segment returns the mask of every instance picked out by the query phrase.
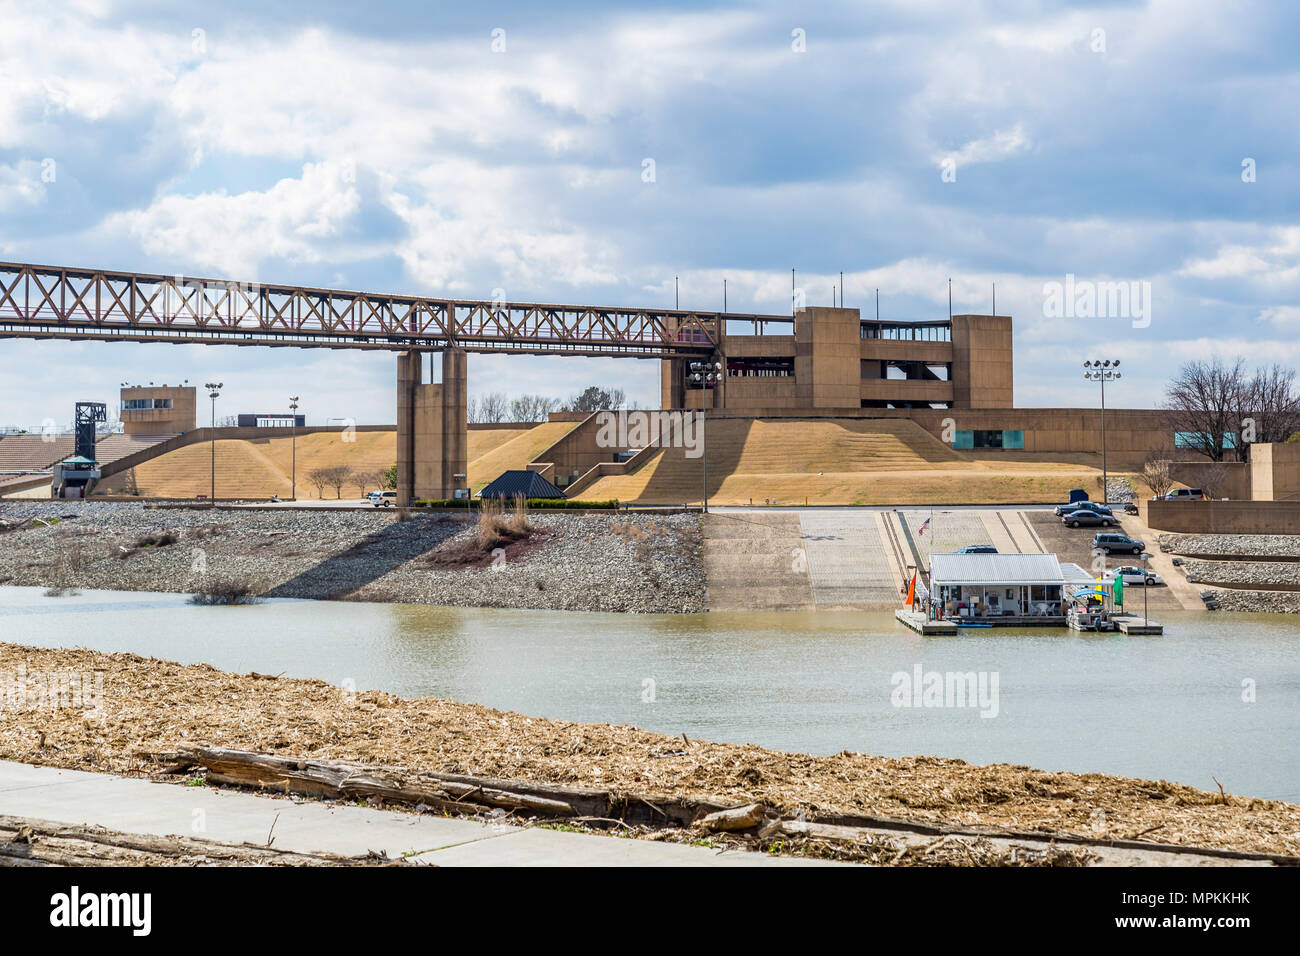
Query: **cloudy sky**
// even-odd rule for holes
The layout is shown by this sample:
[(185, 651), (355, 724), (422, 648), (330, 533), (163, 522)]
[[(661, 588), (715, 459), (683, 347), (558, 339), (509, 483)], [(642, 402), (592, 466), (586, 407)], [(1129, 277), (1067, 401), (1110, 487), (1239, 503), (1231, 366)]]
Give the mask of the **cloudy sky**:
[[(819, 4), (434, 4), (228, 0), (222, 3), (0, 0), (0, 259), (432, 295), (620, 305), (671, 305), (677, 275), (684, 308), (720, 309), (724, 276), (731, 309), (787, 313), (791, 266), (810, 303), (828, 305), (842, 269), (846, 303), (872, 312), (879, 287), (882, 317), (917, 320), (945, 316), (951, 276), (955, 311), (988, 312), (994, 282), (999, 312), (1015, 316), (1016, 404), (1042, 406), (1095, 403), (1077, 367), (1084, 357), (1121, 357), (1126, 375), (1107, 398), (1116, 405), (1150, 406), (1180, 362), (1217, 353), (1300, 364), (1300, 123), (1300, 31), (1292, 4), (1188, 1), (1109, 4), (922, 2)], [(392, 357), (336, 352), (0, 340), (0, 425), (68, 419), (75, 400), (115, 400), (119, 381), (225, 381), (219, 414), (278, 409), (296, 392), (313, 424), (335, 417), (392, 422)], [(471, 391), (572, 393), (588, 383), (617, 384), (644, 404), (657, 402), (657, 364), (624, 360), (470, 356)], [(1043, 289), (1072, 275), (1079, 287), (1120, 281), (1151, 289), (1145, 316), (1058, 314)]]

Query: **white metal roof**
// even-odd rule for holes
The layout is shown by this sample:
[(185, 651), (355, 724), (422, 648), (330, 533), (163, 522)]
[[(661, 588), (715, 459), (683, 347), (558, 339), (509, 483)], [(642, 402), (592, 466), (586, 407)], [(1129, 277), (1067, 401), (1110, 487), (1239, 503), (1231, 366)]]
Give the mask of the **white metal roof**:
[(1077, 564), (1073, 563), (1061, 562), (1060, 567), (1066, 582), (1070, 584), (1093, 584), (1098, 583), (1098, 576), (1094, 574)]
[(931, 553), (930, 560), (932, 589), (942, 585), (1042, 585), (1082, 583), (1093, 583), (1094, 577), (1076, 564), (1062, 564), (1055, 554), (951, 554)]

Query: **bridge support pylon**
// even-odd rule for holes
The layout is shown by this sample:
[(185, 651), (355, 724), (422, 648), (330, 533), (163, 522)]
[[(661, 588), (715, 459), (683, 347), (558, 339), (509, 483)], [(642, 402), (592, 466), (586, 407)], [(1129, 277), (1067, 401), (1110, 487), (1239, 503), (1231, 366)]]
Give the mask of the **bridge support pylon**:
[(424, 383), (422, 352), (409, 351), (400, 353), (397, 360), (397, 496), (399, 505), (408, 505), (419, 499), (452, 499), (458, 490), (467, 488), (467, 376), (466, 353), (459, 350), (442, 351), (442, 381), (436, 384)]

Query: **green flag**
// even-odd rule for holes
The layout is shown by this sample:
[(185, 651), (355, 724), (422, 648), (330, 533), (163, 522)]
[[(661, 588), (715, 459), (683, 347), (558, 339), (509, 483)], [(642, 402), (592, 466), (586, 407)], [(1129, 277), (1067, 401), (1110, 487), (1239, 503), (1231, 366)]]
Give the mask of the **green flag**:
[(1122, 607), (1124, 603), (1124, 592), (1123, 575), (1117, 574), (1113, 582), (1113, 589), (1114, 601), (1116, 605)]

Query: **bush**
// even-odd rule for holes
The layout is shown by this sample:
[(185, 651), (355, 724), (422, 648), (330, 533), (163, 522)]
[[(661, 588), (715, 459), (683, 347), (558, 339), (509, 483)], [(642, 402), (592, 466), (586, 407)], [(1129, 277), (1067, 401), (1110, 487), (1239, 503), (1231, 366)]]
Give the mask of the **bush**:
[(528, 519), (528, 507), (527, 502), (522, 494), (517, 494), (513, 500), (513, 511), (506, 520), (507, 526), (511, 533), (517, 536), (524, 536), (530, 534), (533, 529)]
[(482, 552), (489, 552), (495, 548), (509, 543), (512, 539), (508, 520), (504, 514), (504, 507), (501, 499), (488, 499), (483, 501), (479, 510), (479, 519), (476, 531), (477, 545)]
[(191, 604), (207, 606), (228, 605), (244, 605), (257, 603), (261, 600), (249, 582), (235, 579), (217, 579), (205, 584), (202, 589), (191, 596)]

